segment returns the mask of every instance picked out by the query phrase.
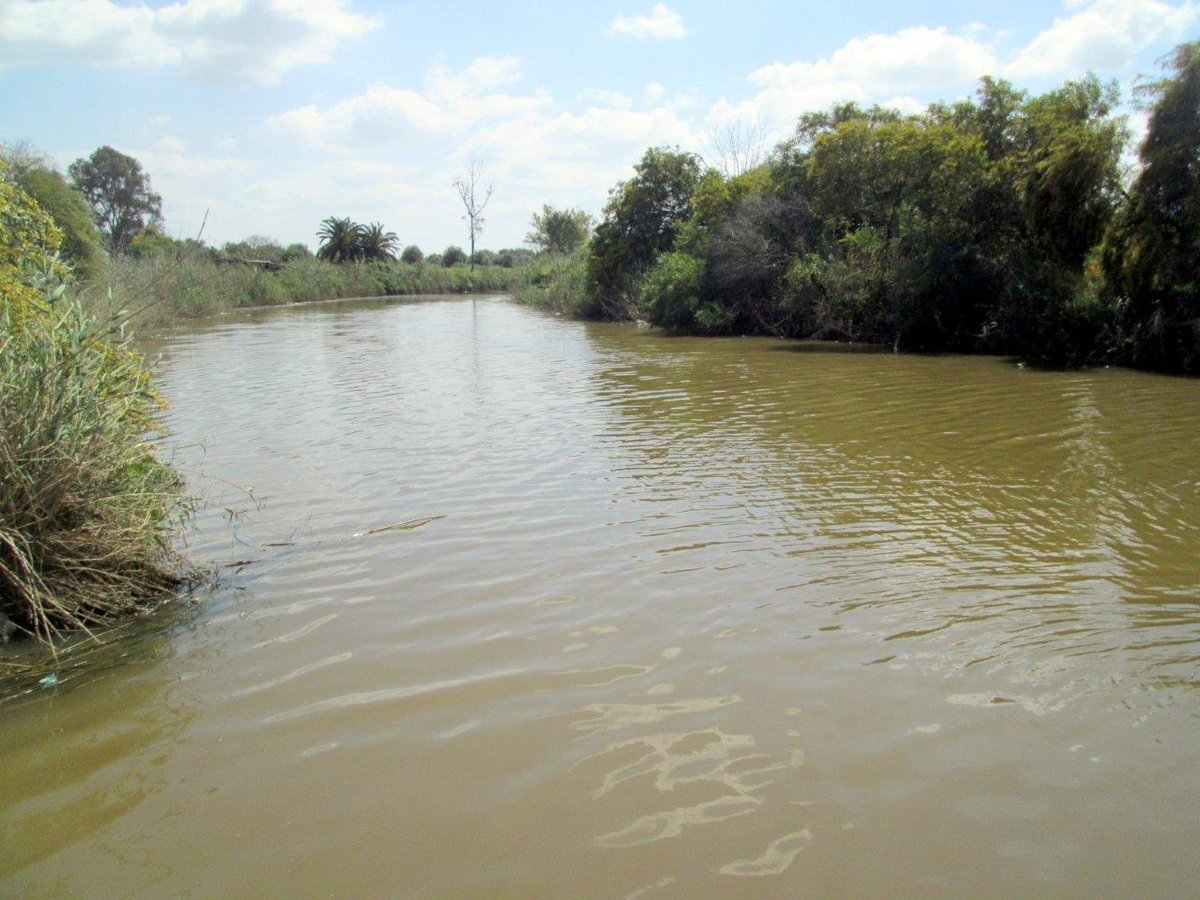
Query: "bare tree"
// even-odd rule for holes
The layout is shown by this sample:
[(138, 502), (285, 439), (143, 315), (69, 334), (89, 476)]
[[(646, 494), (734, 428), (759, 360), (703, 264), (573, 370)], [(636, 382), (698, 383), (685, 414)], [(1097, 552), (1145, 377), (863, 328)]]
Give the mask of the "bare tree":
[(468, 222), (470, 247), (470, 265), (474, 265), (476, 241), (484, 225), (483, 213), (494, 190), (494, 184), (487, 176), (484, 161), (472, 155), (464, 165), (463, 170), (452, 182), (464, 206), (465, 212), (463, 219)]
[(770, 123), (762, 119), (743, 119), (731, 120), (714, 128), (710, 135), (710, 145), (718, 167), (726, 177), (736, 177), (761, 164), (764, 160)]

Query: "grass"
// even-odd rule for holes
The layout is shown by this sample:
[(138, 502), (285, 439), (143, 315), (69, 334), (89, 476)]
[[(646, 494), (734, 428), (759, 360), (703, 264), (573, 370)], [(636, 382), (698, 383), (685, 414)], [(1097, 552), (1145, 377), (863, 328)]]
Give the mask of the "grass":
[(594, 316), (587, 290), (586, 254), (581, 250), (569, 255), (546, 255), (538, 258), (523, 269), (521, 282), (510, 292), (518, 303), (550, 311), (556, 314), (577, 318), (585, 318)]
[(448, 268), (426, 263), (380, 262), (336, 264), (312, 258), (292, 260), (274, 272), (246, 265), (229, 265), (216, 262), (203, 252), (185, 252), (142, 258), (125, 257), (111, 261), (106, 270), (83, 291), (87, 305), (96, 315), (130, 321), (141, 331), (157, 330), (179, 320), (223, 314), (234, 309), (343, 298), (448, 293), (509, 292), (522, 280), (521, 270), (496, 266), (456, 266)]
[(161, 405), (143, 360), (124, 343), (110, 341), (78, 302), (62, 299), (55, 303), (17, 301), (7, 296), (0, 312), (0, 612), (20, 631), (50, 646), (67, 631), (90, 634), (155, 606), (179, 590), (185, 581), (185, 569), (170, 540), (191, 509), (179, 475), (161, 456), (156, 415)]

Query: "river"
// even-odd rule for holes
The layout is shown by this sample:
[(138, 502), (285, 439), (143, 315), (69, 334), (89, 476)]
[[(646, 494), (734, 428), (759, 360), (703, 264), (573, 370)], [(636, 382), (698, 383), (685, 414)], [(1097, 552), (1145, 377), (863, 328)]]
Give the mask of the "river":
[(185, 551), (220, 572), (216, 587), (48, 685), (8, 692), (0, 711), (0, 896), (395, 897), (1193, 896), (1200, 877), (1200, 383), (1124, 371), (1037, 373), (998, 359), (838, 351), (768, 340), (671, 338), (632, 327), (565, 322), (494, 299), (427, 299), (315, 305), (255, 312), (181, 329), (157, 349), (178, 462), (206, 498)]

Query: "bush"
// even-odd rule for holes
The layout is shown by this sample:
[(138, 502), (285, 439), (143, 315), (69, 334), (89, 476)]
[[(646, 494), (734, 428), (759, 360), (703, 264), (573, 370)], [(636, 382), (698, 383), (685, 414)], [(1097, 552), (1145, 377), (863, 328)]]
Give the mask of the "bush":
[(639, 297), (642, 314), (653, 324), (672, 330), (718, 333), (728, 326), (728, 316), (718, 304), (705, 299), (703, 288), (705, 261), (681, 252), (670, 252), (662, 255), (641, 284)]
[(77, 302), (68, 300), (55, 257), (59, 232), (35, 203), (12, 185), (0, 180), (0, 625), (7, 621), (48, 644), (64, 630), (98, 628), (154, 605), (181, 584), (181, 566), (168, 537), (188, 511), (177, 472), (159, 458), (155, 442), (146, 437), (158, 431), (155, 415), (161, 405), (143, 361), (126, 344), (110, 342)]
[(568, 256), (546, 255), (531, 263), (521, 270), (523, 278), (512, 294), (516, 301), (525, 305), (546, 309), (557, 314), (582, 318), (595, 317), (599, 311), (593, 309), (588, 291), (587, 253), (581, 249)]

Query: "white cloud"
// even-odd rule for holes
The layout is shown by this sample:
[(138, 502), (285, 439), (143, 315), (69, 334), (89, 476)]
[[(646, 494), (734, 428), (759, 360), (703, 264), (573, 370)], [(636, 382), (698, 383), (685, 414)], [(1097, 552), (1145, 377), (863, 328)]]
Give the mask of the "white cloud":
[(908, 112), (923, 109), (920, 95), (968, 87), (983, 75), (996, 72), (1000, 65), (995, 53), (974, 28), (964, 35), (951, 33), (948, 29), (919, 26), (888, 34), (874, 34), (853, 38), (829, 56), (815, 61), (776, 62), (750, 72), (748, 82), (759, 90), (753, 97), (736, 103), (720, 98), (709, 110), (708, 121), (716, 126), (733, 121), (770, 121), (790, 124), (803, 112), (828, 108), (839, 102), (878, 103)]
[(226, 156), (220, 157), (187, 154), (183, 140), (176, 138), (169, 138), (163, 141), (154, 149), (139, 151), (136, 156), (146, 172), (151, 173), (155, 189), (164, 194), (159, 182), (173, 179), (197, 179), (248, 173), (256, 165), (247, 159)]
[(614, 107), (624, 109), (633, 108), (633, 98), (618, 92), (588, 88), (581, 92), (580, 96), (582, 100), (589, 104)]
[(652, 9), (650, 15), (634, 16), (618, 15), (609, 26), (606, 33), (610, 36), (625, 36), (640, 39), (679, 39), (687, 36), (681, 15), (662, 3), (657, 3)]
[(363, 93), (324, 109), (309, 104), (270, 119), (271, 125), (297, 135), (313, 146), (329, 151), (351, 152), (356, 148), (393, 144), (418, 134), (450, 134), (463, 131), (480, 122), (533, 115), (548, 105), (551, 98), (543, 91), (521, 94), (496, 90), (520, 81), (519, 58), (509, 57), (479, 57), (460, 73), (451, 72), (443, 66), (435, 66), (427, 77), (424, 89), (420, 91), (383, 84), (373, 85)]
[(128, 68), (178, 67), (197, 79), (236, 86), (247, 82), (265, 84), (277, 82), (284, 71), (296, 66), (327, 61), (341, 42), (359, 37), (378, 24), (377, 20), (349, 11), (345, 0), (187, 0), (159, 7), (120, 5), (110, 0), (9, 0), (0, 6), (0, 65), (35, 65), (69, 54), (72, 60), (95, 65)]
[(809, 91), (826, 96), (832, 91), (849, 91), (861, 98), (881, 90), (920, 90), (964, 83), (997, 66), (992, 50), (976, 39), (951, 34), (944, 28), (933, 29), (921, 26), (890, 34), (875, 34), (851, 40), (829, 57), (815, 62), (774, 63), (754, 71), (749, 76), (750, 82), (767, 90), (786, 92), (801, 97)]
[(1078, 10), (1065, 18), (1056, 18), (1052, 25), (1018, 53), (1003, 72), (1010, 77), (1018, 78), (1079, 73), (1086, 71), (1115, 72), (1128, 65), (1141, 50), (1162, 39), (1179, 39), (1200, 17), (1200, 5), (1192, 1), (1176, 5), (1158, 0), (1068, 0), (1067, 7)]
[(161, 151), (178, 154), (182, 154), (186, 152), (187, 146), (185, 141), (181, 138), (175, 135), (164, 135), (157, 141), (156, 146)]

